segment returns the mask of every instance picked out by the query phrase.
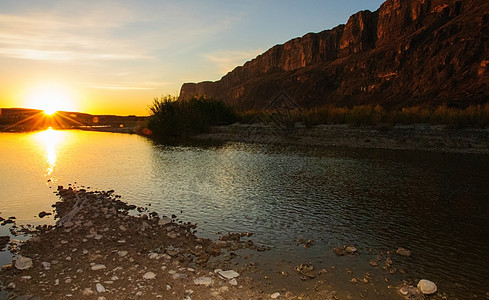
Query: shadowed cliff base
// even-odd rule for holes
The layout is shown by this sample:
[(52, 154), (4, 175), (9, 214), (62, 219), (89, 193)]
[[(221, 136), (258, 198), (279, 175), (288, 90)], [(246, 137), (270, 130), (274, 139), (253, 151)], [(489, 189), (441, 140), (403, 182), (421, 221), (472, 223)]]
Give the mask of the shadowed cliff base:
[(282, 45), (277, 45), (242, 66), (237, 67), (216, 82), (186, 83), (181, 88), (180, 99), (189, 99), (193, 97), (207, 97), (223, 101), (241, 110), (262, 109), (279, 91), (285, 91), (302, 107), (313, 107), (331, 104), (339, 106), (370, 105), (381, 105), (387, 108), (399, 108), (416, 105), (438, 106), (444, 104), (455, 107), (464, 108), (468, 106), (487, 103), (489, 97), (489, 2), (484, 0), (405, 0), (387, 0), (376, 12), (362, 11), (350, 17), (346, 24), (318, 33), (309, 33), (300, 38), (293, 39)]
[(370, 126), (355, 127), (348, 125), (318, 125), (311, 128), (305, 128), (301, 123), (286, 130), (272, 126), (260, 124), (236, 124), (229, 126), (212, 127), (210, 133), (197, 135), (195, 139), (203, 140), (233, 141), (257, 143), (311, 145), (317, 145), (331, 147), (343, 147), (381, 149), (414, 150), (461, 153), (474, 153), (489, 154), (489, 129), (451, 129), (441, 125), (416, 124), (387, 127), (383, 126), (378, 127)]

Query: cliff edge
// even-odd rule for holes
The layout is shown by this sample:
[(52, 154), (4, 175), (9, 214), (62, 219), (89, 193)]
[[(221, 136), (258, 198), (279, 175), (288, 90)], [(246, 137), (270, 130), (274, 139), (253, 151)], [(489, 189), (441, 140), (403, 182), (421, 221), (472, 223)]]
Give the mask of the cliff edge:
[(346, 24), (317, 33), (310, 33), (272, 48), (222, 77), (218, 82), (184, 83), (180, 92), (180, 99), (188, 99), (195, 96), (212, 97), (244, 110), (263, 108), (278, 92), (285, 91), (301, 106), (310, 107), (328, 104), (347, 106), (366, 104), (378, 104), (391, 108), (415, 105), (436, 105), (445, 104), (462, 107), (471, 104), (485, 103), (489, 101), (489, 0), (386, 0), (377, 11), (361, 11), (351, 16)]

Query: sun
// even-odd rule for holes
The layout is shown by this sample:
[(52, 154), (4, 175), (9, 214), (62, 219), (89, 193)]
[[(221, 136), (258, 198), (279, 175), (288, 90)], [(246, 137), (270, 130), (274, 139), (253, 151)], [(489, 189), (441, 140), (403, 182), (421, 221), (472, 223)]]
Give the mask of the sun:
[(58, 111), (73, 111), (76, 107), (74, 99), (71, 92), (67, 87), (57, 84), (44, 84), (32, 88), (30, 92), (26, 98), (26, 107), (31, 108), (43, 110), (45, 115), (52, 115)]

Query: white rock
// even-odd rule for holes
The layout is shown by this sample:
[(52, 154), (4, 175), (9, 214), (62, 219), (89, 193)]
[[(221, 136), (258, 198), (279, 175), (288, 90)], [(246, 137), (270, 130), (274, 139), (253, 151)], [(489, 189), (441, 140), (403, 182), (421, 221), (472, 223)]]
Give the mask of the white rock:
[(278, 292), (271, 294), (271, 298), (273, 299), (277, 299), (280, 295), (280, 293)]
[(235, 286), (239, 283), (237, 282), (236, 278), (234, 278), (230, 280), (229, 283), (230, 285)]
[(424, 279), (423, 279), (419, 281), (417, 287), (423, 294), (427, 294), (427, 295), (436, 293), (437, 289), (437, 287), (435, 283), (431, 281)]
[(96, 289), (98, 293), (102, 293), (106, 292), (106, 290), (104, 286), (102, 284), (98, 283), (96, 285)]
[(356, 247), (352, 246), (347, 246), (345, 249), (346, 252), (350, 254), (356, 253), (358, 251)]
[(144, 274), (143, 277), (143, 278), (148, 280), (150, 279), (154, 279), (156, 278), (156, 274), (152, 272), (148, 272)]
[(171, 290), (171, 286), (170, 285), (166, 285), (166, 288), (167, 290)]
[(220, 271), (219, 274), (222, 277), (227, 279), (231, 279), (240, 276), (240, 274), (233, 270), (228, 270), (226, 271)]
[(20, 256), (15, 262), (15, 267), (20, 270), (23, 270), (31, 268), (33, 263), (32, 264), (32, 259), (27, 257)]
[(167, 217), (165, 217), (161, 218), (158, 222), (158, 225), (161, 226), (171, 223), (172, 221), (171, 219)]
[(117, 254), (121, 257), (123, 257), (127, 255), (128, 253), (128, 251), (122, 250), (120, 251), (118, 251)]
[(158, 257), (158, 253), (156, 253), (152, 252), (154, 253), (149, 253), (149, 258), (152, 259), (157, 259)]
[(204, 277), (201, 277), (194, 279), (194, 284), (197, 285), (201, 285), (208, 286), (212, 285), (213, 281), (212, 278), (203, 276)]
[(91, 265), (91, 269), (95, 271), (105, 269), (106, 267), (105, 265), (101, 264), (96, 264), (92, 266)]
[(52, 265), (48, 262), (42, 262), (41, 265), (45, 268), (43, 269), (49, 270), (51, 266)]

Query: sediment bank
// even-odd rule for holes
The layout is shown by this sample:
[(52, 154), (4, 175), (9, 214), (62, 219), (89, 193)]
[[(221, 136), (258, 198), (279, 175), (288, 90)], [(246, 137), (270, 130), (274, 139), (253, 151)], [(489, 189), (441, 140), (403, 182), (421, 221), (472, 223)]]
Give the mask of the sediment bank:
[(387, 127), (375, 127), (365, 126), (355, 127), (347, 125), (320, 125), (310, 128), (306, 128), (300, 125), (292, 128), (285, 128), (252, 124), (234, 124), (236, 125), (212, 127), (209, 133), (198, 135), (194, 138), (201, 140), (211, 140), (282, 144), (313, 145), (332, 147), (346, 147), (359, 148), (415, 150), (460, 153), (474, 153), (489, 154), (489, 129), (453, 129), (440, 125), (436, 126), (423, 124)]

